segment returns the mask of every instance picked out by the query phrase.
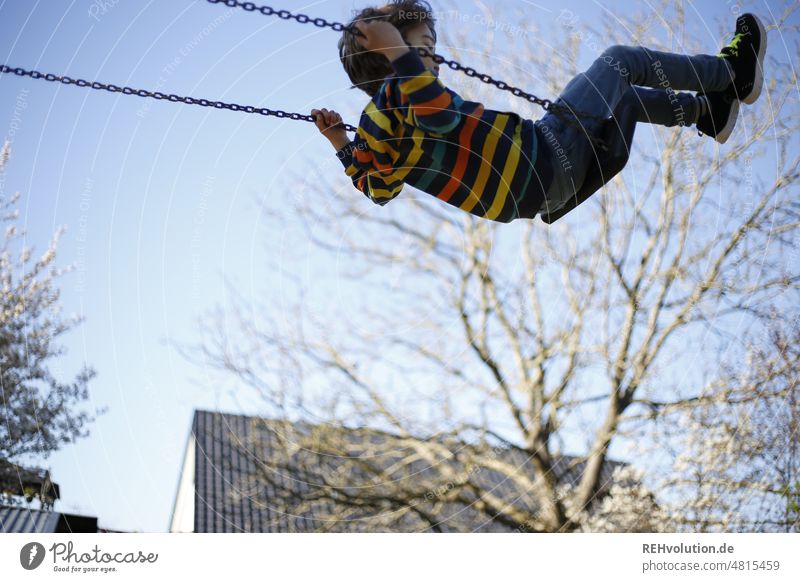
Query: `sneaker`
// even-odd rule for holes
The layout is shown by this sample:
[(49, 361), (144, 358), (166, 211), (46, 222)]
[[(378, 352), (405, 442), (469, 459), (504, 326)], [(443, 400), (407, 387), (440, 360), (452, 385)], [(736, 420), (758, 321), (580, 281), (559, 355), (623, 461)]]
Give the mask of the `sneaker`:
[(732, 66), (735, 76), (733, 83), (735, 92), (739, 100), (747, 104), (753, 104), (760, 95), (763, 84), (763, 62), (767, 41), (767, 36), (763, 25), (758, 17), (749, 13), (745, 13), (736, 20), (736, 31), (734, 37), (728, 45), (722, 48), (717, 56), (728, 59)]
[(738, 116), (739, 102), (732, 87), (724, 91), (697, 94), (697, 99), (705, 99), (705, 111), (699, 116), (695, 125), (701, 135), (705, 134), (713, 138), (721, 144), (726, 142), (733, 130)]

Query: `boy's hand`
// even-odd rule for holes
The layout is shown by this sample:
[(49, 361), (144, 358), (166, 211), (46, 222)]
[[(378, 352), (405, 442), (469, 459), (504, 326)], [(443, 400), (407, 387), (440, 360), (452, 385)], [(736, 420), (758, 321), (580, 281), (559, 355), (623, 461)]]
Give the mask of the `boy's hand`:
[(323, 108), (321, 110), (315, 109), (311, 109), (311, 115), (315, 117), (315, 124), (320, 131), (331, 143), (338, 150), (350, 141), (347, 135), (347, 130), (343, 127), (341, 115), (334, 111)]
[(410, 50), (401, 34), (395, 26), (389, 22), (384, 20), (373, 19), (368, 21), (358, 21), (353, 24), (366, 38), (357, 36), (356, 39), (359, 44), (368, 51), (377, 52), (384, 55), (391, 61)]

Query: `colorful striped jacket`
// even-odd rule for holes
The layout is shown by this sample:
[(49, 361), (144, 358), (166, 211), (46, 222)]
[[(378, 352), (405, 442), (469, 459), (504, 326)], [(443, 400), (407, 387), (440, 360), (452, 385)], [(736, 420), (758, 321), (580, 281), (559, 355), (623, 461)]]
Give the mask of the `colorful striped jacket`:
[(540, 149), (544, 141), (532, 120), (521, 118), (517, 113), (488, 110), (480, 103), (465, 100), (448, 88), (423, 64), (418, 52), (413, 49), (390, 62), (395, 74), (386, 77), (382, 86), (363, 110), (354, 140), (336, 152), (354, 185), (376, 204), (384, 205), (396, 197), (406, 183), (476, 216), (500, 222), (535, 217), (552, 178), (552, 171), (549, 160)]

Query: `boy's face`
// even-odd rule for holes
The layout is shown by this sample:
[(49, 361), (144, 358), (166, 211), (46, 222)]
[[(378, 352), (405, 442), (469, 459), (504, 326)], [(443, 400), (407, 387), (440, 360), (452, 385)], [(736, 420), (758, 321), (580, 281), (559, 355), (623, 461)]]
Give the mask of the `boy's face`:
[[(425, 48), (431, 54), (435, 53), (435, 41), (428, 25), (423, 23), (407, 30), (404, 35), (405, 40), (412, 49)], [(437, 76), (439, 72), (439, 65), (435, 63), (430, 56), (420, 57), (424, 65)]]

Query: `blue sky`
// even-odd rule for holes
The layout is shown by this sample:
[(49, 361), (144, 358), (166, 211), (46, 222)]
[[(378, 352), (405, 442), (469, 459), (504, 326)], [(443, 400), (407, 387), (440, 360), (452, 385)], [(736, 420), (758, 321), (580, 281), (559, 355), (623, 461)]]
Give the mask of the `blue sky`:
[[(83, 315), (86, 321), (62, 339), (68, 353), (52, 366), (59, 376), (69, 380), (85, 361), (99, 372), (91, 384), (91, 405), (110, 409), (91, 426), (92, 436), (66, 447), (46, 460), (63, 490), (60, 510), (99, 516), (101, 526), (126, 530), (166, 531), (193, 409), (200, 408), (248, 412), (247, 404), (231, 396), (237, 386), (213, 383), (165, 343), (167, 339), (190, 343), (197, 338), (196, 317), (226, 299), (224, 278), (234, 282), (245, 296), (262, 296), (280, 284), (263, 269), (265, 246), (260, 197), (270, 196), (280, 203), (280, 179), (287, 166), (303, 169), (313, 160), (329, 160), (333, 150), (312, 124), (142, 99), (4, 75), (0, 79), (0, 137), (12, 140), (12, 157), (2, 182), (3, 196), (21, 190), (21, 223), (28, 232), (28, 243), (43, 252), (59, 224), (69, 227), (59, 246), (58, 265), (76, 264), (76, 271), (58, 280), (65, 312)], [(87, 79), (305, 113), (315, 106), (337, 109), (348, 123), (356, 124), (365, 96), (352, 90), (336, 55), (337, 32), (196, 1), (56, 1), (0, 0), (0, 63)], [(352, 9), (367, 4), (329, 0), (309, 4), (285, 3), (286, 9), (345, 22)], [(556, 20), (560, 8), (569, 8), (589, 21), (601, 10), (594, 2), (565, 1), (554, 6), (530, 4), (544, 22)], [(709, 23), (729, 13), (723, 2), (690, 3)], [(480, 13), (482, 2), (463, 6), (465, 13)], [(343, 174), (334, 178), (340, 191), (349, 185)], [(704, 30), (714, 48), (716, 31)], [(444, 71), (445, 84), (458, 73)], [(483, 31), (476, 26), (477, 44)]]

